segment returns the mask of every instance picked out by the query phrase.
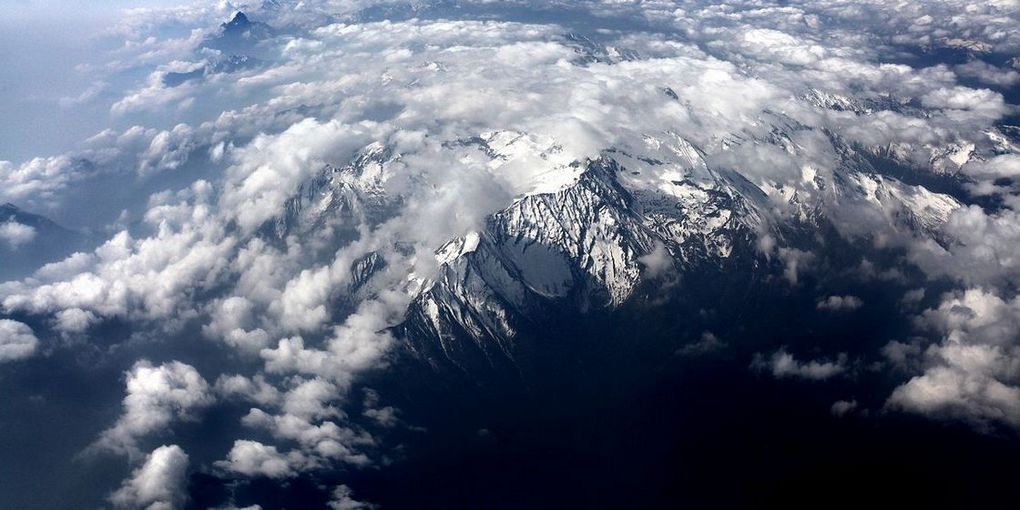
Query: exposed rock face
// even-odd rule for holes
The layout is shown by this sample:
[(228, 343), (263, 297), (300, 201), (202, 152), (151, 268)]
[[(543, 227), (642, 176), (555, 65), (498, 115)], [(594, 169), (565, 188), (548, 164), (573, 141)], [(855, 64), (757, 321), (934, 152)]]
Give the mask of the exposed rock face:
[[(642, 284), (683, 286), (686, 277), (710, 274), (745, 275), (751, 280), (757, 274), (780, 271), (781, 263), (762, 242), (765, 237), (779, 242), (779, 250), (809, 249), (822, 241), (815, 233), (829, 228), (829, 216), (863, 211), (880, 212), (873, 221), (882, 228), (937, 238), (940, 227), (961, 203), (951, 197), (880, 175), (861, 155), (847, 148), (845, 164), (828, 178), (813, 175), (819, 192), (810, 196), (755, 186), (736, 172), (711, 170), (696, 147), (674, 135), (644, 140), (645, 154), (619, 149), (607, 150), (601, 158), (571, 165), (580, 176), (555, 191), (527, 194), (489, 218), (483, 230), (451, 242), (436, 252), (443, 264), (438, 277), (410, 306), (405, 324), (397, 328), (413, 355), (441, 372), (452, 367), (468, 373), (491, 370), (520, 371), (525, 348), (518, 344), (523, 330), (539, 327), (557, 310), (569, 309), (581, 314), (606, 313), (625, 305)], [(776, 196), (789, 211), (779, 216), (774, 212)]]

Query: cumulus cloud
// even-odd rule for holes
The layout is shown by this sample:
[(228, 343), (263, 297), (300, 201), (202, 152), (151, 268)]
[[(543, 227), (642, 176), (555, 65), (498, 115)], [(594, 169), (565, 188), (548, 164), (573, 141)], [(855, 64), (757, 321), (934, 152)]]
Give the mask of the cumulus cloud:
[(713, 333), (705, 330), (697, 341), (685, 345), (676, 351), (677, 355), (689, 357), (697, 357), (717, 352), (725, 348), (727, 344), (722, 341)]
[(804, 362), (798, 360), (784, 349), (780, 349), (768, 357), (756, 353), (752, 363), (751, 368), (756, 371), (771, 373), (775, 378), (797, 378), (811, 380), (824, 380), (845, 374), (848, 370), (847, 361), (847, 354), (840, 353), (836, 360), (811, 360)]
[(858, 297), (850, 295), (843, 296), (833, 295), (819, 301), (816, 306), (817, 309), (826, 311), (839, 312), (853, 311), (863, 306), (863, 301)]
[(194, 129), (186, 124), (178, 124), (173, 129), (161, 131), (153, 137), (148, 148), (141, 154), (138, 170), (142, 175), (148, 175), (162, 171), (175, 170), (187, 162), (191, 155), (197, 148)]
[(375, 508), (375, 505), (368, 504), (354, 499), (352, 490), (347, 485), (339, 485), (333, 490), (331, 499), (328, 505), (331, 510), (367, 510)]
[(1002, 87), (1010, 87), (1020, 84), (1020, 73), (1011, 69), (1001, 69), (980, 60), (974, 60), (954, 67), (954, 71), (961, 75), (969, 77), (975, 78), (987, 84)]
[(814, 63), (826, 56), (826, 51), (822, 46), (801, 40), (791, 34), (776, 30), (768, 29), (752, 29), (743, 33), (743, 37), (739, 44), (740, 51), (753, 56), (759, 56), (769, 61), (777, 61), (785, 64), (804, 65)]
[(939, 109), (948, 110), (947, 114), (952, 115), (959, 120), (966, 120), (970, 115), (985, 116), (993, 121), (1009, 112), (1002, 95), (987, 89), (973, 89), (961, 86), (950, 88), (940, 88), (927, 93), (921, 97), (922, 103), (926, 106)]
[(140, 440), (151, 434), (163, 432), (176, 420), (186, 420), (195, 418), (197, 412), (211, 404), (214, 399), (204, 378), (192, 366), (176, 361), (156, 366), (144, 360), (135, 364), (127, 374), (126, 395), (123, 401), (123, 413), (114, 425), (103, 433), (93, 448), (137, 455)]
[(126, 231), (121, 231), (96, 250), (93, 258), (84, 261), (86, 266), (63, 264), (60, 269), (83, 269), (50, 283), (39, 283), (1, 298), (5, 308), (40, 313), (76, 308), (107, 317), (121, 315), (159, 317), (169, 317), (193, 287), (215, 284), (215, 276), (228, 265), (226, 257), (236, 242), (224, 234), (225, 226), (214, 221), (211, 211), (202, 202), (211, 188), (209, 182), (197, 181), (189, 188), (171, 197), (156, 197), (169, 200), (180, 199), (177, 203), (154, 202), (145, 219), (158, 232), (150, 238), (135, 239)]
[(785, 264), (784, 276), (791, 285), (796, 285), (800, 276), (814, 261), (816, 257), (813, 253), (795, 248), (790, 248), (782, 247), (777, 250), (780, 260)]
[(0, 363), (28, 358), (35, 354), (39, 344), (39, 341), (31, 328), (27, 325), (17, 321), (6, 319), (0, 319)]
[(975, 177), (989, 179), (1012, 178), (1020, 177), (1020, 155), (1016, 154), (1004, 154), (982, 161), (976, 161), (972, 162), (963, 168), (964, 172)]
[(279, 452), (275, 446), (268, 446), (257, 441), (245, 440), (237, 440), (227, 455), (227, 459), (216, 463), (218, 467), (227, 471), (250, 477), (259, 476), (271, 478), (286, 478), (292, 476), (306, 464), (306, 459), (298, 453), (283, 454)]
[[(35, 157), (20, 163), (0, 160), (0, 200), (15, 202), (34, 209), (49, 210), (58, 210), (77, 198), (81, 198), (83, 191), (112, 176), (124, 176), (139, 169), (147, 168), (162, 161), (169, 164), (183, 156), (180, 150), (173, 154), (169, 153), (174, 149), (181, 149), (180, 145), (152, 143), (153, 139), (161, 134), (160, 130), (134, 125), (119, 132), (112, 129), (107, 129), (81, 142), (78, 148), (56, 155)], [(130, 179), (125, 179), (118, 184), (125, 185), (131, 183)], [(108, 198), (112, 195), (106, 192), (103, 196)], [(159, 153), (162, 148), (167, 154)]]
[(912, 367), (917, 363), (922, 353), (922, 346), (916, 341), (907, 343), (893, 340), (889, 342), (881, 348), (880, 352), (893, 366), (904, 369)]
[[(285, 202), (296, 192), (299, 185), (328, 163), (347, 159), (359, 148), (371, 141), (370, 135), (364, 127), (333, 121), (321, 123), (313, 119), (304, 119), (277, 136), (258, 136), (246, 149), (237, 153), (238, 163), (227, 172), (228, 186), (224, 191), (220, 200), (220, 206), (227, 210), (235, 212), (238, 223), (244, 230), (250, 232), (280, 212)], [(300, 146), (302, 150), (294, 150), (294, 146)]]
[(220, 302), (213, 313), (211, 323), (203, 327), (204, 334), (208, 336), (221, 339), (227, 343), (243, 351), (257, 352), (266, 346), (269, 340), (269, 334), (261, 328), (255, 326), (254, 305), (250, 300), (239, 296), (232, 296)]
[(944, 246), (930, 239), (924, 240), (912, 245), (911, 259), (930, 274), (949, 277), (969, 285), (995, 286), (1004, 283), (1015, 285), (1020, 281), (1020, 259), (1016, 256), (1014, 248), (1020, 240), (1020, 214), (1009, 209), (992, 212), (986, 211), (980, 207), (973, 205), (953, 211), (941, 230), (950, 242)]
[(132, 473), (131, 477), (123, 483), (122, 487), (112, 494), (109, 499), (118, 508), (156, 510), (173, 510), (181, 507), (186, 498), (185, 486), (189, 457), (178, 445), (164, 445), (153, 450), (146, 458), (143, 464)]
[(672, 255), (664, 245), (658, 244), (651, 252), (638, 258), (639, 262), (645, 267), (645, 276), (650, 279), (657, 279), (672, 273), (674, 269), (674, 260)]
[(887, 407), (939, 418), (964, 420), (982, 429), (988, 429), (997, 424), (1020, 428), (1020, 387), (1017, 382), (1020, 375), (1020, 298), (1005, 300), (990, 291), (977, 288), (944, 296), (938, 307), (926, 311), (917, 318), (919, 327), (940, 335), (942, 339), (925, 350), (924, 371), (897, 388), (888, 399)]
[(838, 417), (843, 417), (848, 415), (855, 411), (858, 405), (856, 400), (845, 401), (847, 400), (841, 400), (834, 403), (831, 407), (831, 415)]
[(926, 294), (926, 290), (923, 288), (916, 288), (918, 289), (913, 289), (906, 292), (900, 301), (903, 305), (908, 306), (914, 306), (921, 302), (924, 298)]
[[(374, 444), (374, 440), (370, 435), (336, 424), (344, 415), (334, 404), (345, 395), (334, 383), (319, 378), (300, 381), (283, 395), (279, 407), (279, 414), (272, 415), (259, 409), (253, 409), (241, 420), (246, 426), (269, 431), (275, 438), (298, 442), (301, 450), (291, 452), (293, 459), (300, 459), (304, 466), (324, 465), (330, 462), (340, 461), (358, 465), (368, 464), (369, 460), (363, 453), (357, 452), (360, 447)], [(299, 471), (303, 466), (291, 466)]]
[(239, 375), (223, 375), (218, 378), (214, 386), (217, 394), (229, 399), (241, 399), (253, 402), (264, 406), (277, 404), (281, 399), (280, 391), (274, 386), (266, 382), (265, 378), (260, 374), (252, 378)]
[(0, 182), (4, 183), (0, 191), (0, 196), (3, 200), (22, 202), (27, 198), (31, 198), (30, 204), (39, 202), (50, 203), (58, 193), (71, 183), (83, 179), (89, 171), (86, 164), (69, 156), (48, 157), (37, 157), (18, 165), (8, 161), (0, 161)]
[(16, 249), (20, 246), (31, 242), (35, 237), (37, 232), (35, 228), (30, 226), (19, 223), (12, 219), (0, 224), (0, 240), (6, 243), (10, 249)]
[(196, 91), (196, 86), (189, 82), (176, 87), (167, 86), (164, 79), (166, 73), (157, 71), (150, 74), (145, 86), (123, 97), (111, 106), (110, 113), (116, 116), (124, 116), (130, 113), (151, 111), (149, 112), (159, 112), (171, 105), (177, 112), (182, 112), (191, 108), (195, 103), (195, 99), (191, 94)]
[(380, 406), (381, 399), (379, 393), (371, 389), (365, 389), (363, 404), (365, 408), (363, 415), (371, 419), (381, 426), (387, 428), (394, 427), (399, 421), (397, 409), (391, 406)]
[(55, 329), (66, 334), (77, 334), (84, 333), (90, 326), (98, 321), (98, 318), (91, 312), (75, 308), (69, 308), (58, 312), (55, 317)]
[(266, 370), (273, 373), (299, 373), (325, 377), (345, 387), (349, 385), (354, 375), (367, 369), (378, 366), (393, 340), (386, 327), (395, 322), (408, 303), (406, 296), (395, 294), (395, 302), (387, 302), (383, 299), (366, 301), (340, 325), (334, 327), (325, 349), (307, 348), (302, 337), (293, 337), (281, 339), (275, 348), (265, 348), (259, 353), (265, 361)]

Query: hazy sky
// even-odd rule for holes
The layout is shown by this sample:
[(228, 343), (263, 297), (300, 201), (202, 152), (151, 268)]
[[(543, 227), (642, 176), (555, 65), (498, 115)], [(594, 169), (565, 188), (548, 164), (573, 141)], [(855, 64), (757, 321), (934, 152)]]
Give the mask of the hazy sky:
[(52, 14), (58, 12), (64, 12), (79, 17), (97, 16), (105, 12), (115, 11), (126, 8), (152, 6), (178, 5), (189, 2), (169, 0), (37, 0), (4, 0), (0, 3), (5, 11), (5, 18), (12, 16), (33, 16), (43, 13)]
[(100, 44), (98, 34), (112, 23), (116, 10), (113, 5), (126, 5), (130, 2), (82, 2), (69, 0), (38, 2), (4, 0), (0, 26), (0, 107), (0, 114), (6, 120), (0, 128), (0, 160), (20, 161), (29, 157), (59, 152), (74, 143), (102, 129), (107, 119), (100, 112), (60, 107), (61, 98), (78, 96), (92, 84), (90, 74), (75, 69), (79, 64), (95, 61)]
[(109, 57), (106, 53), (124, 43), (123, 39), (108, 36), (123, 11), (131, 8), (185, 5), (191, 2), (175, 0), (0, 0), (0, 97), (0, 115), (6, 120), (0, 128), (0, 160), (17, 161), (61, 152), (110, 125), (109, 103), (101, 100), (86, 103), (77, 99), (103, 94), (90, 65), (102, 65)]

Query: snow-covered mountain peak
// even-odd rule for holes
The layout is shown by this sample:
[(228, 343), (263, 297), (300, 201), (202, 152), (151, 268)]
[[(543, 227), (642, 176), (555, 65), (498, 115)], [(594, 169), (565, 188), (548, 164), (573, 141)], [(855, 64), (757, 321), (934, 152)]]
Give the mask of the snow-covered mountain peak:
[(471, 232), (464, 236), (453, 240), (440, 247), (436, 252), (436, 259), (441, 264), (448, 264), (463, 256), (476, 250), (479, 244), (480, 236), (479, 232)]
[(476, 164), (486, 168), (511, 189), (514, 194), (519, 196), (560, 191), (576, 183), (583, 169), (571, 164), (575, 161), (574, 157), (563, 149), (561, 145), (547, 137), (510, 130), (485, 131), (478, 136), (466, 139), (450, 145), (473, 149), (464, 151), (460, 158), (461, 162), (469, 165)]

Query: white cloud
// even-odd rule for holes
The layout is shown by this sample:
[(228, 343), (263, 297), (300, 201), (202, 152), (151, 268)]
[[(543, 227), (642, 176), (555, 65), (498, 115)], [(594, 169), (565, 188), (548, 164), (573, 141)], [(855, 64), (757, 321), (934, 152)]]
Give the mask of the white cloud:
[(25, 199), (30, 199), (29, 204), (48, 203), (54, 199), (57, 193), (73, 182), (84, 178), (89, 170), (79, 161), (67, 155), (49, 158), (37, 157), (18, 165), (8, 161), (0, 161), (0, 199), (7, 201), (25, 202)]
[(805, 270), (811, 266), (815, 259), (815, 255), (813, 253), (795, 248), (788, 248), (784, 247), (777, 250), (779, 257), (785, 264), (784, 276), (791, 285), (796, 285), (800, 276)]
[(863, 301), (858, 297), (850, 295), (843, 296), (833, 295), (817, 302), (816, 309), (837, 312), (853, 311), (858, 309), (863, 305)]
[(780, 349), (767, 358), (757, 353), (751, 365), (753, 370), (770, 372), (775, 378), (798, 378), (812, 380), (823, 380), (842, 375), (848, 371), (846, 354), (842, 353), (834, 360), (811, 360), (804, 362), (798, 360), (784, 349)]
[(243, 351), (256, 353), (267, 346), (269, 339), (269, 334), (261, 328), (255, 325), (254, 304), (248, 299), (238, 296), (232, 296), (218, 303), (212, 314), (212, 321), (207, 325), (203, 327), (203, 333), (207, 336), (221, 339), (228, 344)]
[(227, 471), (251, 477), (260, 476), (271, 478), (286, 478), (294, 475), (297, 469), (301, 469), (306, 462), (302, 456), (294, 452), (285, 455), (279, 452), (275, 446), (268, 446), (257, 441), (243, 440), (236, 440), (225, 461), (217, 461), (216, 466)]
[(1001, 69), (979, 60), (973, 60), (971, 61), (954, 67), (954, 71), (961, 75), (975, 78), (987, 84), (1002, 87), (1010, 87), (1020, 84), (1020, 73), (1011, 69)]
[(150, 175), (158, 172), (177, 169), (187, 162), (192, 153), (197, 149), (196, 136), (195, 130), (186, 124), (178, 124), (173, 129), (161, 131), (153, 137), (148, 148), (140, 156), (139, 173), (143, 175)]
[(148, 435), (163, 432), (176, 420), (186, 420), (195, 418), (198, 411), (212, 403), (214, 399), (207, 383), (195, 369), (189, 365), (176, 361), (154, 366), (147, 361), (139, 361), (127, 374), (126, 395), (123, 401), (123, 412), (114, 426), (104, 432), (95, 444), (95, 448), (136, 455), (139, 441)]
[(908, 306), (914, 306), (921, 302), (924, 298), (926, 294), (926, 289), (922, 288), (916, 288), (918, 289), (913, 289), (906, 292), (900, 301), (903, 305)]
[(915, 366), (919, 359), (922, 353), (922, 348), (919, 342), (915, 341), (909, 343), (897, 341), (891, 341), (881, 348), (880, 352), (894, 367), (906, 369)]
[(701, 333), (699, 340), (685, 345), (676, 351), (676, 354), (683, 356), (697, 357), (716, 352), (726, 347), (726, 343), (722, 342), (716, 335), (708, 331)]
[(929, 274), (948, 276), (969, 285), (999, 286), (1005, 283), (1014, 285), (1020, 282), (1020, 259), (1014, 249), (1020, 241), (1020, 214), (1010, 209), (1005, 209), (995, 212), (988, 212), (977, 206), (973, 205), (954, 210), (940, 232), (951, 242), (944, 246), (931, 239), (920, 241), (912, 246), (911, 259)]
[(77, 252), (60, 261), (47, 264), (38, 269), (32, 276), (40, 282), (50, 282), (68, 279), (86, 270), (95, 263), (95, 256), (90, 253)]
[(75, 308), (69, 308), (58, 312), (55, 317), (55, 329), (66, 334), (80, 334), (85, 332), (90, 326), (98, 321), (98, 318), (91, 312)]
[(194, 95), (198, 90), (198, 86), (191, 82), (186, 82), (176, 87), (167, 87), (164, 82), (165, 72), (154, 71), (150, 74), (145, 86), (130, 93), (113, 104), (110, 109), (110, 113), (115, 116), (123, 117), (130, 113), (147, 112), (159, 112), (172, 105), (175, 111), (179, 113), (190, 109), (196, 102)]
[[(155, 203), (146, 215), (146, 221), (157, 231), (152, 237), (135, 239), (126, 230), (118, 233), (95, 251), (95, 258), (82, 262), (95, 264), (75, 274), (67, 274), (57, 281), (24, 287), (20, 291), (2, 297), (4, 308), (39, 313), (75, 308), (93, 312), (99, 316), (170, 317), (195, 286), (211, 286), (215, 284), (217, 275), (225, 269), (235, 241), (224, 233), (225, 226), (216, 221), (208, 205), (203, 202), (211, 187), (208, 182), (199, 181), (173, 198), (182, 200), (176, 203)], [(82, 269), (82, 265), (63, 265), (60, 270)]]
[(21, 224), (11, 219), (0, 224), (0, 241), (6, 242), (10, 249), (16, 249), (22, 245), (29, 243), (36, 237), (36, 228), (26, 225)]
[(393, 406), (379, 406), (381, 398), (377, 391), (370, 389), (365, 389), (363, 404), (364, 408), (363, 415), (371, 419), (381, 426), (388, 428), (395, 426), (399, 421), (398, 412)]
[(239, 375), (222, 375), (216, 380), (215, 387), (217, 394), (227, 398), (241, 398), (262, 405), (275, 405), (279, 403), (282, 397), (278, 389), (274, 386), (267, 383), (262, 375), (256, 375), (253, 379)]
[(745, 32), (739, 44), (741, 51), (753, 56), (760, 56), (770, 61), (775, 61), (787, 64), (802, 65), (811, 64), (826, 56), (826, 51), (822, 46), (803, 41), (792, 35), (771, 29), (752, 29)]
[(368, 300), (360, 304), (356, 312), (347, 317), (343, 324), (334, 327), (325, 349), (306, 348), (302, 337), (281, 338), (276, 348), (263, 349), (260, 354), (266, 363), (266, 371), (274, 373), (299, 373), (324, 377), (348, 387), (353, 376), (364, 370), (378, 366), (393, 340), (386, 327), (396, 322), (408, 303), (407, 296), (394, 293), (391, 303), (385, 299)]
[(662, 243), (655, 245), (654, 250), (638, 258), (638, 261), (645, 267), (644, 276), (650, 279), (657, 279), (674, 272), (674, 257)]
[(38, 347), (39, 341), (36, 337), (32, 329), (27, 325), (17, 321), (6, 319), (0, 319), (0, 363), (28, 358), (35, 354)]
[(300, 449), (289, 452), (288, 457), (302, 461), (293, 463), (289, 468), (298, 472), (340, 462), (361, 466), (370, 464), (370, 460), (360, 449), (374, 444), (374, 440), (370, 435), (337, 425), (336, 421), (328, 420), (319, 421), (316, 417), (285, 412), (277, 415), (271, 415), (258, 409), (253, 409), (241, 420), (247, 427), (269, 431), (276, 439), (298, 442)]
[(338, 402), (346, 395), (335, 384), (319, 378), (299, 381), (285, 393), (279, 406), (280, 414), (272, 415), (258, 409), (252, 409), (241, 421), (248, 427), (266, 430), (279, 439), (298, 442), (301, 449), (290, 454), (302, 460), (303, 464), (291, 466), (295, 471), (339, 461), (360, 465), (369, 463), (368, 457), (358, 451), (361, 447), (373, 445), (375, 441), (370, 435), (336, 424), (345, 415), (333, 404)]
[(1020, 177), (1020, 154), (1002, 154), (994, 157), (985, 161), (976, 161), (972, 162), (963, 168), (963, 171), (969, 175), (980, 178), (992, 179), (1005, 178), (1015, 178)]
[(985, 89), (974, 89), (960, 86), (950, 88), (942, 88), (929, 92), (921, 97), (922, 104), (929, 107), (948, 110), (947, 114), (956, 120), (961, 121), (983, 117), (993, 121), (1010, 112), (1001, 94)]
[(153, 450), (146, 458), (143, 465), (133, 472), (131, 478), (125, 481), (120, 489), (113, 493), (109, 499), (118, 508), (154, 510), (173, 510), (181, 507), (186, 497), (185, 486), (189, 457), (178, 445), (164, 445)]
[(838, 417), (844, 417), (855, 411), (858, 405), (856, 400), (845, 401), (847, 400), (841, 400), (834, 403), (831, 407), (831, 415)]
[(227, 171), (227, 185), (220, 200), (220, 207), (234, 213), (239, 224), (244, 231), (249, 233), (280, 212), (286, 200), (293, 196), (300, 184), (322, 169), (327, 163), (346, 160), (359, 148), (370, 142), (372, 138), (365, 127), (348, 125), (335, 121), (321, 123), (313, 119), (304, 119), (277, 136), (258, 136), (248, 147), (235, 153), (238, 162)]
[(927, 310), (917, 318), (918, 325), (941, 335), (941, 341), (927, 348), (924, 371), (896, 389), (888, 399), (887, 407), (939, 418), (965, 420), (984, 430), (998, 423), (1020, 429), (1020, 387), (1016, 383), (1020, 374), (1020, 297), (1006, 300), (987, 290), (971, 289), (961, 293), (947, 294), (937, 308)]
[(368, 504), (354, 499), (352, 490), (347, 485), (339, 485), (333, 490), (331, 499), (328, 505), (331, 510), (369, 510), (375, 508), (375, 505)]

